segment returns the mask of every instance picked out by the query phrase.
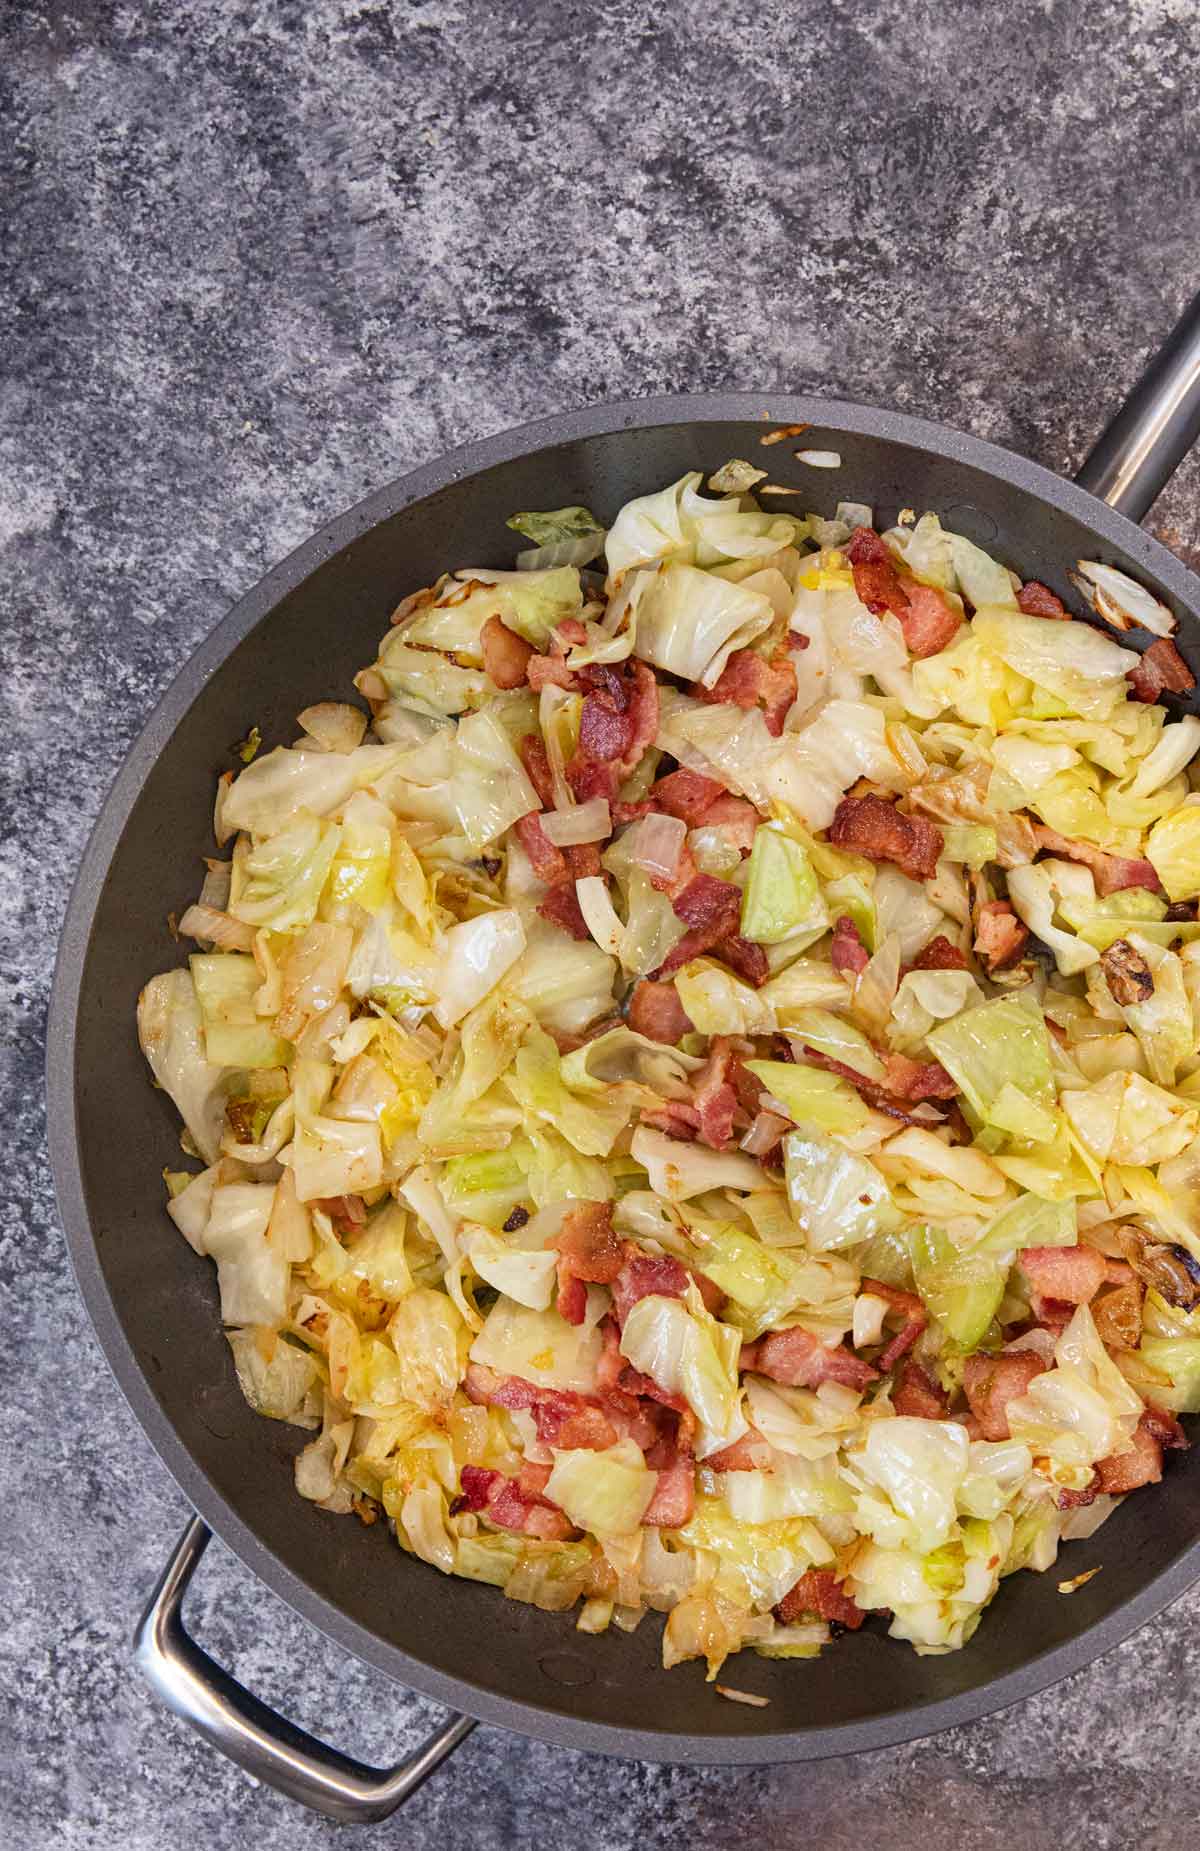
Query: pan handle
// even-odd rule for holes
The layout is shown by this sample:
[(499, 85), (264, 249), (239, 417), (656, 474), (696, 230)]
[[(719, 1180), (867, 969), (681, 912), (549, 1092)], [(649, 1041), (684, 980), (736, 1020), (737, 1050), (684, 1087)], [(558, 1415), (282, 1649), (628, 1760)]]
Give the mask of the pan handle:
[(198, 1646), (183, 1626), (181, 1603), (212, 1534), (200, 1518), (191, 1519), (143, 1614), (135, 1635), (135, 1661), (159, 1698), (227, 1757), (290, 1798), (339, 1821), (362, 1824), (382, 1820), (401, 1806), (475, 1727), (474, 1719), (456, 1713), (412, 1755), (388, 1769), (378, 1769), (339, 1753), (280, 1716), (246, 1690)]
[(1095, 445), (1076, 476), (1077, 483), (1135, 522), (1142, 519), (1200, 434), (1200, 292), (1191, 301)]

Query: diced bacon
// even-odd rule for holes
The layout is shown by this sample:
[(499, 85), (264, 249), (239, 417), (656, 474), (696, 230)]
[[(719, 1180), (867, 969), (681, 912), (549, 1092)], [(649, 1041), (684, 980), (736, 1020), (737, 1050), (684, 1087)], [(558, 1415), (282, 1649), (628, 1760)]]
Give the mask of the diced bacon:
[(606, 763), (620, 760), (629, 748), (632, 736), (632, 723), (627, 713), (618, 708), (613, 696), (603, 691), (586, 695), (582, 707), (577, 755), (594, 763)]
[(544, 1491), (553, 1470), (552, 1464), (523, 1460), (515, 1481), (522, 1496), (531, 1499), (539, 1497)]
[(1097, 894), (1106, 897), (1117, 891), (1144, 886), (1154, 892), (1161, 891), (1157, 872), (1149, 860), (1115, 856), (1079, 839), (1066, 837), (1043, 825), (1037, 824), (1035, 828), (1040, 848), (1090, 867), (1093, 873)]
[(962, 617), (936, 588), (906, 580), (902, 586), (908, 600), (908, 608), (898, 613), (906, 645), (911, 655), (919, 659), (931, 656), (946, 648), (961, 626)]
[(1023, 614), (1058, 620), (1068, 620), (1070, 615), (1060, 599), (1047, 587), (1039, 581), (1027, 581), (1021, 587), (1017, 595), (1018, 606)]
[(580, 1326), (584, 1323), (587, 1307), (587, 1297), (586, 1286), (582, 1279), (565, 1270), (561, 1260), (557, 1269), (556, 1309), (564, 1321), (574, 1326)]
[(739, 889), (731, 883), (706, 874), (698, 874), (673, 901), (673, 912), (690, 927), (699, 928), (718, 922), (724, 935), (735, 928), (739, 917), (742, 897)]
[(615, 827), (630, 823), (655, 812), (655, 804), (648, 799), (638, 801), (622, 802), (618, 801), (610, 805), (612, 820)]
[(337, 1232), (344, 1235), (364, 1226), (366, 1219), (366, 1207), (362, 1197), (356, 1194), (345, 1194), (317, 1200), (313, 1205), (321, 1209), (332, 1221)]
[(910, 968), (917, 971), (968, 969), (968, 962), (964, 954), (943, 935), (939, 934), (918, 953)]
[(538, 796), (543, 808), (552, 808), (554, 804), (554, 792), (552, 774), (544, 741), (539, 733), (532, 733), (522, 737), (519, 743), (518, 752), (525, 771)]
[(710, 804), (703, 817), (703, 828), (721, 826), (736, 844), (743, 857), (751, 852), (760, 817), (754, 805), (747, 799), (723, 793)]
[(499, 689), (508, 690), (521, 686), (526, 680), (528, 667), (534, 652), (531, 645), (504, 625), (499, 617), (493, 616), (486, 621), (479, 634), (485, 672)]
[(556, 626), (554, 632), (555, 639), (565, 651), (569, 647), (585, 643), (587, 639), (587, 628), (580, 618), (568, 617), (561, 620)]
[(927, 1327), (928, 1313), (922, 1300), (916, 1295), (874, 1279), (863, 1277), (861, 1291), (885, 1300), (891, 1310), (904, 1320), (901, 1330), (893, 1335), (877, 1359), (876, 1367), (885, 1374), (912, 1348)]
[(680, 1262), (669, 1256), (652, 1255), (633, 1251), (628, 1254), (616, 1278), (612, 1281), (613, 1307), (619, 1325), (623, 1326), (626, 1318), (635, 1303), (647, 1296), (684, 1297), (690, 1276)]
[(1097, 1462), (1098, 1489), (1104, 1494), (1119, 1496), (1148, 1484), (1160, 1482), (1163, 1471), (1163, 1449), (1158, 1439), (1141, 1424), (1134, 1433), (1132, 1449)]
[(690, 828), (700, 825), (707, 810), (716, 799), (726, 794), (725, 787), (715, 780), (690, 770), (682, 768), (655, 782), (651, 790), (651, 798), (656, 808), (680, 819)]
[(905, 1099), (868, 1079), (852, 1067), (824, 1054), (810, 1045), (804, 1044), (802, 1050), (805, 1062), (837, 1075), (855, 1087), (866, 1104), (907, 1124), (928, 1126), (923, 1118), (916, 1117), (909, 1108), (918, 1101)]
[(897, 1415), (902, 1416), (939, 1420), (947, 1418), (947, 1397), (919, 1364), (911, 1358), (904, 1363), (892, 1392), (892, 1404)]
[(568, 765), (566, 771), (567, 780), (577, 801), (582, 804), (596, 797), (603, 797), (611, 804), (615, 798), (620, 779), (617, 763), (596, 762), (576, 755)]
[(769, 980), (770, 969), (766, 954), (761, 945), (735, 934), (722, 940), (716, 948), (716, 955), (746, 981), (758, 988)]
[(562, 852), (572, 881), (603, 874), (600, 846), (595, 842), (568, 845)]
[(575, 690), (578, 686), (577, 678), (560, 655), (535, 654), (530, 656), (527, 666), (527, 682), (532, 691), (539, 694), (546, 685), (553, 685), (568, 690)]
[(992, 1441), (1011, 1439), (1007, 1411), (1010, 1402), (1024, 1395), (1033, 1379), (1047, 1369), (1047, 1363), (1033, 1351), (1011, 1351), (1000, 1355), (975, 1354), (968, 1357), (964, 1364), (963, 1387), (972, 1412), (979, 1423), (983, 1438)]
[(632, 662), (634, 680), (629, 693), (628, 718), (630, 725), (629, 741), (621, 757), (619, 768), (622, 778), (630, 776), (640, 763), (648, 747), (652, 745), (659, 727), (659, 686), (653, 669), (646, 663), (633, 657)]
[(809, 1569), (788, 1591), (773, 1610), (781, 1624), (790, 1625), (808, 1613), (835, 1626), (853, 1630), (859, 1629), (867, 1615), (844, 1590), (844, 1585), (831, 1570)]
[(1087, 1485), (1079, 1489), (1069, 1488), (1060, 1488), (1055, 1495), (1055, 1504), (1059, 1510), (1070, 1510), (1090, 1506), (1099, 1494), (1100, 1488), (1098, 1475), (1094, 1471), (1092, 1477)]
[(909, 606), (909, 597), (900, 580), (893, 557), (877, 533), (868, 526), (855, 529), (845, 550), (852, 568), (855, 592), (860, 601), (876, 615), (889, 610), (902, 619)]
[(667, 1135), (682, 1141), (693, 1141), (698, 1137), (700, 1128), (699, 1114), (693, 1105), (683, 1100), (670, 1100), (653, 1109), (643, 1108), (640, 1113), (640, 1123), (661, 1131)]
[(1185, 693), (1197, 685), (1195, 678), (1174, 642), (1166, 638), (1160, 638), (1150, 645), (1142, 655), (1139, 663), (1127, 676), (1131, 698), (1148, 703), (1156, 701), (1162, 692)]
[(611, 1284), (621, 1270), (626, 1257), (625, 1243), (613, 1228), (613, 1208), (611, 1202), (580, 1201), (573, 1204), (564, 1216), (560, 1230), (553, 1244), (574, 1276), (592, 1283)]
[(870, 953), (862, 940), (857, 926), (851, 917), (844, 915), (838, 918), (834, 927), (831, 944), (831, 961), (834, 969), (841, 974), (858, 975), (870, 961)]
[(597, 1366), (597, 1387), (601, 1394), (616, 1389), (626, 1364), (620, 1349), (620, 1329), (612, 1313), (605, 1315), (600, 1326), (603, 1343), (602, 1353)]
[(705, 1468), (720, 1473), (735, 1471), (762, 1469), (769, 1466), (771, 1451), (769, 1444), (756, 1432), (751, 1430), (730, 1445), (717, 1452), (707, 1455), (704, 1461)]
[(659, 1468), (656, 1487), (642, 1519), (644, 1525), (677, 1529), (689, 1521), (694, 1511), (695, 1489), (695, 1462), (689, 1453), (677, 1452), (669, 1463)]
[(528, 858), (536, 876), (550, 885), (567, 877), (567, 863), (563, 852), (545, 836), (540, 813), (536, 811), (519, 818), (513, 826), (517, 839)]
[(731, 654), (718, 680), (710, 690), (697, 683), (690, 688), (692, 695), (708, 703), (729, 703), (749, 711), (762, 703), (767, 730), (776, 738), (782, 733), (784, 717), (796, 699), (797, 683), (795, 670), (784, 649), (777, 651), (769, 660), (748, 647)]
[(726, 1149), (732, 1141), (734, 1117), (738, 1106), (737, 1095), (728, 1078), (732, 1055), (727, 1040), (718, 1037), (713, 1043), (708, 1060), (693, 1082), (692, 1102), (698, 1117), (699, 1134), (702, 1141), (717, 1150)]
[(975, 922), (974, 950), (988, 972), (1004, 970), (1019, 962), (1030, 936), (1029, 930), (1008, 901), (989, 901), (979, 907)]
[(460, 1508), (473, 1511), (486, 1509), (493, 1480), (503, 1476), (489, 1469), (463, 1465), (460, 1475)]
[(923, 817), (905, 815), (891, 802), (873, 794), (856, 798), (844, 798), (838, 805), (829, 833), (829, 840), (833, 845), (861, 854), (875, 862), (890, 861), (911, 878), (921, 880), (932, 878), (945, 843), (941, 831)]
[(501, 1374), (485, 1365), (469, 1363), (463, 1386), (469, 1398), (477, 1404), (501, 1406), (511, 1409), (531, 1408), (535, 1404), (539, 1391), (536, 1386), (518, 1377)]
[(563, 1450), (605, 1450), (617, 1442), (618, 1434), (615, 1426), (601, 1406), (578, 1395), (563, 1391), (546, 1391), (533, 1410), (539, 1438), (544, 1444)]
[(948, 1100), (957, 1097), (958, 1086), (949, 1073), (936, 1061), (917, 1062), (901, 1054), (890, 1053), (885, 1058), (885, 1090), (895, 1097), (912, 1104), (931, 1099)]
[(669, 1045), (677, 1045), (684, 1035), (694, 1031), (694, 1026), (683, 1007), (673, 983), (642, 979), (634, 987), (628, 1009), (628, 1024), (633, 1031), (650, 1039)]
[(461, 1490), (459, 1507), (481, 1512), (495, 1526), (544, 1540), (564, 1540), (573, 1534), (573, 1528), (565, 1514), (535, 1492), (499, 1472), (466, 1465), (461, 1468), (460, 1477)]
[[(742, 1351), (742, 1366), (788, 1385), (815, 1388), (825, 1381), (839, 1382), (861, 1391), (879, 1377), (879, 1370), (856, 1356), (843, 1345), (828, 1346), (802, 1328), (797, 1326), (780, 1332), (770, 1332)], [(745, 1362), (747, 1348), (751, 1350), (753, 1362)]]
[(1018, 1254), (1019, 1263), (1034, 1290), (1041, 1299), (1055, 1300), (1075, 1306), (1089, 1302), (1105, 1281), (1105, 1258), (1093, 1249), (1077, 1245), (1072, 1247), (1029, 1247)]
[(581, 942), (590, 939), (591, 935), (580, 908), (574, 885), (569, 882), (564, 882), (551, 888), (537, 907), (539, 915), (556, 925)]
[(1139, 1426), (1156, 1438), (1163, 1448), (1187, 1450), (1189, 1443), (1182, 1425), (1174, 1415), (1152, 1403), (1146, 1403)]

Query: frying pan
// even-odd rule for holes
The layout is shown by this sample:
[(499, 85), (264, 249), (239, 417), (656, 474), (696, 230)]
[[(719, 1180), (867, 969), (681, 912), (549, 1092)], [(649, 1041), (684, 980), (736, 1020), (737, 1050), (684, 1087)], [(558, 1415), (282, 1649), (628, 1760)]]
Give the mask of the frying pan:
[[(303, 1435), (255, 1416), (240, 1396), (219, 1321), (213, 1272), (174, 1234), (163, 1213), (161, 1172), (179, 1153), (174, 1109), (150, 1088), (132, 1025), (140, 983), (177, 958), (164, 921), (193, 895), (198, 857), (208, 850), (213, 776), (253, 720), (268, 739), (291, 737), (297, 710), (348, 687), (403, 595), (460, 562), (511, 564), (503, 521), (514, 509), (584, 503), (608, 520), (628, 497), (734, 456), (769, 458), (773, 479), (806, 488), (801, 508), (823, 498), (867, 501), (890, 520), (902, 505), (928, 508), (1018, 569), (1066, 594), (1065, 569), (1078, 558), (1100, 558), (1141, 578), (1178, 613), (1183, 651), (1200, 660), (1200, 581), (1136, 525), (1200, 429), (1200, 301), (1197, 297), (1073, 483), (978, 439), (893, 412), (806, 396), (721, 394), (611, 404), (565, 413), (465, 447), (384, 488), (322, 529), (241, 599), (162, 698), (116, 779), (83, 859), (62, 935), (48, 1030), (49, 1137), (58, 1198), (78, 1282), (108, 1360), (138, 1419), (196, 1511), (136, 1631), (136, 1660), (161, 1697), (227, 1755), (293, 1797), (342, 1820), (379, 1819), (399, 1805), (480, 1719), (567, 1746), (664, 1762), (758, 1763), (812, 1759), (881, 1747), (968, 1721), (1038, 1691), (1106, 1651), (1200, 1578), (1200, 1448), (1173, 1464), (1161, 1488), (1125, 1501), (1101, 1532), (1104, 1573), (1064, 1600), (1052, 1575), (1010, 1577), (967, 1651), (922, 1659), (869, 1625), (811, 1663), (756, 1661), (749, 1681), (770, 1703), (757, 1709), (720, 1700), (696, 1663), (662, 1672), (656, 1621), (627, 1636), (578, 1637), (568, 1618), (504, 1600), (496, 1590), (439, 1574), (398, 1550), (384, 1529), (335, 1520), (294, 1494), (291, 1462)], [(414, 1757), (392, 1769), (372, 1769), (313, 1740), (241, 1689), (183, 1630), (180, 1605), (212, 1528), (278, 1594), (346, 1649), (455, 1712)], [(773, 423), (810, 425), (803, 442), (841, 454), (837, 475), (822, 478), (793, 458), (791, 443), (759, 452), (764, 412)]]

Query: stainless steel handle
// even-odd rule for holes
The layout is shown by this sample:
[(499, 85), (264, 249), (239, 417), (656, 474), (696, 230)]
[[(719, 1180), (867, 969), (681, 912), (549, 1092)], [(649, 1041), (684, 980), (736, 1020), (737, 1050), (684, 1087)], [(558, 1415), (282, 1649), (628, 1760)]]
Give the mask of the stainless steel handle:
[(1075, 480), (1118, 512), (1140, 522), (1200, 434), (1200, 296), (1196, 294), (1080, 468)]
[(340, 1821), (365, 1824), (385, 1818), (401, 1806), (475, 1727), (474, 1719), (456, 1713), (411, 1756), (391, 1768), (379, 1769), (359, 1762), (326, 1745), (277, 1714), (241, 1686), (194, 1642), (183, 1626), (181, 1603), (212, 1534), (201, 1519), (191, 1520), (147, 1605), (135, 1635), (135, 1661), (159, 1698), (222, 1753), (256, 1777), (308, 1807)]

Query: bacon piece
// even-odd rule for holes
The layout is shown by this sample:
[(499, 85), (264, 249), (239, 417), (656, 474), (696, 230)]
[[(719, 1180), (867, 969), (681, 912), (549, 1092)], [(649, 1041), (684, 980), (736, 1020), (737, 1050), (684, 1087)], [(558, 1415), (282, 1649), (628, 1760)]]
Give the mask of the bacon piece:
[(613, 1228), (613, 1206), (611, 1202), (578, 1201), (568, 1209), (553, 1245), (574, 1276), (592, 1283), (611, 1284), (621, 1270), (626, 1258), (625, 1243)]
[(707, 1469), (718, 1472), (724, 1472), (760, 1469), (769, 1462), (771, 1450), (768, 1443), (755, 1430), (750, 1430), (733, 1443), (717, 1452), (706, 1456), (704, 1464)]
[[(843, 1345), (828, 1346), (802, 1328), (798, 1326), (779, 1332), (767, 1333), (754, 1344), (743, 1347), (741, 1366), (788, 1385), (815, 1388), (825, 1381), (839, 1382), (861, 1391), (879, 1377), (879, 1370), (856, 1356)], [(748, 1351), (753, 1359), (746, 1361)]]
[(843, 1584), (831, 1570), (810, 1569), (802, 1576), (783, 1597), (773, 1611), (781, 1624), (790, 1625), (807, 1613), (838, 1627), (857, 1631), (867, 1615), (845, 1591)]
[(614, 763), (603, 763), (575, 757), (568, 766), (566, 774), (573, 793), (579, 803), (584, 803), (596, 797), (604, 797), (611, 805), (615, 798), (620, 781), (618, 766)]
[(870, 961), (870, 953), (862, 940), (857, 926), (851, 917), (844, 915), (838, 918), (834, 927), (831, 944), (831, 961), (834, 969), (841, 974), (859, 974)]
[(906, 645), (911, 655), (919, 659), (931, 656), (945, 649), (962, 624), (962, 617), (936, 588), (906, 580), (902, 586), (908, 600), (908, 608), (898, 613)]
[(521, 637), (506, 627), (498, 616), (493, 616), (486, 621), (479, 633), (485, 672), (499, 689), (508, 690), (521, 686), (526, 680), (529, 663), (534, 653), (532, 646)]
[(640, 1122), (681, 1141), (694, 1141), (699, 1134), (700, 1124), (699, 1115), (694, 1106), (682, 1100), (670, 1100), (653, 1109), (643, 1108), (640, 1113)]
[(1047, 587), (1038, 580), (1024, 582), (1017, 595), (1018, 606), (1023, 614), (1058, 620), (1069, 620), (1070, 615), (1060, 599)]
[(958, 1085), (940, 1063), (935, 1061), (917, 1062), (901, 1054), (889, 1053), (885, 1058), (885, 1090), (893, 1096), (907, 1103), (918, 1103), (928, 1099), (947, 1100), (957, 1097)]
[(556, 925), (581, 942), (590, 939), (591, 935), (580, 908), (573, 883), (563, 882), (551, 888), (537, 907), (539, 915)]
[(736, 934), (720, 941), (716, 949), (716, 955), (755, 988), (759, 988), (769, 979), (770, 969), (766, 954), (761, 945)]
[(649, 1255), (634, 1249), (629, 1251), (619, 1272), (611, 1284), (614, 1311), (618, 1324), (623, 1327), (626, 1318), (635, 1303), (648, 1296), (684, 1297), (690, 1275), (680, 1262), (669, 1256)]
[(910, 1358), (904, 1363), (892, 1393), (892, 1404), (897, 1415), (911, 1417), (940, 1420), (947, 1418), (947, 1397), (918, 1363)]
[(641, 979), (635, 986), (630, 999), (628, 1011), (628, 1024), (633, 1031), (650, 1039), (669, 1045), (677, 1045), (684, 1035), (694, 1031), (694, 1026), (683, 1007), (673, 983)]
[(554, 808), (554, 792), (552, 775), (545, 743), (539, 732), (522, 736), (518, 746), (518, 752), (525, 771), (537, 794), (543, 809)]
[(632, 736), (632, 723), (627, 713), (618, 707), (613, 696), (604, 690), (585, 696), (581, 716), (577, 756), (595, 763), (618, 762), (629, 749)]
[(1029, 930), (1008, 901), (988, 901), (979, 908), (975, 920), (974, 950), (989, 973), (1008, 969), (1020, 960), (1030, 936)]
[(1106, 897), (1117, 891), (1144, 886), (1154, 892), (1161, 891), (1157, 873), (1149, 860), (1115, 856), (1079, 839), (1066, 837), (1042, 824), (1035, 824), (1035, 830), (1040, 848), (1088, 866), (1093, 872), (1097, 894)]
[(636, 658), (631, 658), (634, 680), (628, 696), (629, 741), (621, 757), (619, 768), (622, 779), (630, 776), (640, 763), (648, 747), (652, 745), (659, 727), (659, 688), (657, 679), (650, 665)]
[(528, 684), (532, 691), (539, 694), (546, 685), (554, 685), (567, 690), (576, 690), (578, 686), (577, 677), (567, 666), (562, 656), (537, 654), (530, 655), (526, 670)]
[(864, 855), (875, 862), (890, 861), (911, 878), (922, 881), (933, 877), (944, 843), (943, 833), (923, 817), (905, 815), (891, 802), (872, 794), (857, 798), (845, 798), (839, 803), (829, 833), (830, 844)]
[(688, 1452), (676, 1451), (670, 1461), (659, 1466), (656, 1487), (642, 1519), (644, 1525), (677, 1529), (689, 1521), (694, 1511), (695, 1491), (695, 1469), (693, 1457)]
[(704, 874), (695, 876), (672, 902), (675, 913), (691, 928), (668, 955), (658, 974), (664, 976), (736, 933), (741, 905), (741, 893), (734, 885)]
[(910, 969), (918, 971), (961, 969), (969, 968), (967, 959), (962, 952), (940, 933), (919, 951)]
[(852, 568), (855, 592), (860, 601), (876, 615), (889, 610), (902, 619), (909, 606), (909, 597), (899, 578), (894, 559), (878, 534), (868, 526), (855, 529), (845, 550)]
[(698, 683), (692, 685), (689, 693), (707, 703), (732, 704), (749, 711), (762, 703), (767, 730), (776, 738), (782, 733), (784, 717), (796, 699), (797, 683), (795, 670), (784, 649), (777, 651), (769, 660), (748, 647), (732, 653), (716, 683), (709, 689)]
[(366, 1206), (361, 1196), (356, 1194), (344, 1194), (335, 1197), (319, 1199), (312, 1205), (323, 1210), (333, 1223), (336, 1231), (344, 1235), (353, 1232), (364, 1225), (366, 1220)]
[(1054, 1300), (1074, 1306), (1090, 1302), (1106, 1279), (1105, 1258), (1093, 1249), (1077, 1245), (1072, 1247), (1028, 1247), (1018, 1254), (1019, 1263), (1039, 1299)]
[(550, 885), (567, 878), (567, 861), (562, 851), (545, 836), (541, 820), (541, 812), (534, 811), (518, 819), (513, 826), (517, 839), (528, 858), (537, 877)]
[(610, 805), (614, 827), (633, 822), (646, 815), (654, 813), (655, 805), (648, 799), (638, 801), (622, 802), (618, 801)]
[(734, 841), (743, 857), (751, 852), (760, 817), (756, 807), (747, 799), (723, 793), (710, 804), (703, 817), (703, 827), (721, 826)]
[(460, 1470), (461, 1492), (457, 1507), (480, 1512), (496, 1526), (543, 1540), (564, 1540), (573, 1534), (573, 1527), (563, 1512), (532, 1490), (528, 1490), (519, 1482), (496, 1471), (465, 1465)]
[(1189, 692), (1196, 684), (1195, 678), (1173, 641), (1162, 637), (1152, 643), (1142, 655), (1139, 664), (1127, 674), (1131, 698), (1148, 703), (1156, 701), (1164, 690), (1175, 693)]
[(866, 1104), (893, 1117), (906, 1124), (928, 1126), (925, 1120), (916, 1116), (907, 1108), (917, 1100), (907, 1101), (868, 1079), (855, 1069), (826, 1055), (804, 1043), (802, 1050), (806, 1062), (837, 1075), (855, 1087)]
[(600, 1327), (603, 1343), (602, 1353), (597, 1366), (597, 1386), (602, 1395), (616, 1388), (626, 1364), (620, 1350), (620, 1330), (614, 1316), (610, 1313), (603, 1318)]
[(1026, 1393), (1032, 1380), (1049, 1366), (1035, 1351), (1013, 1351), (1000, 1355), (976, 1354), (968, 1357), (964, 1363), (963, 1387), (972, 1412), (979, 1423), (983, 1438), (992, 1441), (1008, 1440), (1011, 1436), (1007, 1412), (1008, 1404)]
[(1055, 1497), (1055, 1504), (1059, 1510), (1068, 1510), (1090, 1506), (1099, 1494), (1100, 1486), (1097, 1474), (1093, 1472), (1092, 1478), (1086, 1486), (1079, 1489), (1063, 1488), (1058, 1491)]
[(563, 851), (568, 870), (572, 881), (600, 875), (603, 871), (599, 844), (595, 842), (568, 845)]
[(1152, 1403), (1146, 1403), (1139, 1426), (1156, 1438), (1163, 1448), (1187, 1450), (1189, 1443), (1182, 1425), (1174, 1415)]
[(1097, 1462), (1098, 1491), (1108, 1495), (1119, 1496), (1148, 1484), (1160, 1482), (1163, 1472), (1163, 1449), (1158, 1439), (1143, 1424), (1134, 1432), (1132, 1449)]
[(716, 1151), (726, 1149), (732, 1141), (734, 1117), (738, 1106), (737, 1094), (729, 1080), (729, 1071), (732, 1055), (727, 1037), (718, 1037), (712, 1043), (708, 1060), (693, 1080), (693, 1105), (697, 1114), (700, 1139)]
[(604, 1450), (617, 1443), (618, 1435), (616, 1428), (601, 1406), (579, 1395), (566, 1391), (546, 1390), (535, 1406), (534, 1415), (539, 1441), (562, 1450)]
[(681, 768), (656, 782), (652, 787), (650, 797), (656, 808), (680, 819), (690, 828), (697, 826), (703, 819), (707, 810), (716, 799), (726, 794), (725, 787), (715, 780), (690, 770)]
[(565, 1322), (575, 1326), (581, 1326), (585, 1320), (587, 1305), (586, 1286), (582, 1280), (564, 1270), (560, 1261), (557, 1271), (556, 1309)]
[(863, 1292), (884, 1299), (892, 1310), (904, 1320), (901, 1330), (893, 1336), (877, 1359), (876, 1367), (885, 1374), (910, 1350), (927, 1327), (928, 1313), (922, 1300), (916, 1295), (872, 1278), (863, 1277), (860, 1288)]

